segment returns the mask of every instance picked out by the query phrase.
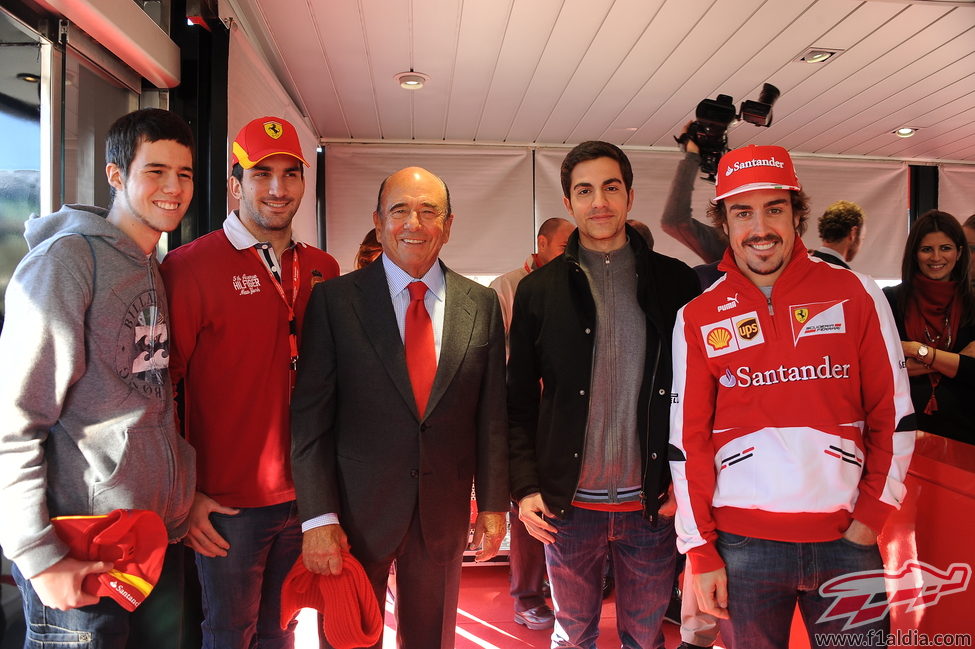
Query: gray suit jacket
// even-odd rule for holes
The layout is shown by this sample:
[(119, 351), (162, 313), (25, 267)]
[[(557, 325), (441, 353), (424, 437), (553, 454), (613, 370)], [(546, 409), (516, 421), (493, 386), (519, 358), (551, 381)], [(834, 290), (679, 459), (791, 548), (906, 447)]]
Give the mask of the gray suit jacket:
[(417, 413), (407, 370), (403, 343), (399, 334), (382, 263), (374, 263), (364, 269), (316, 285), (306, 311), (296, 385), (292, 400), (292, 460), (300, 520), (304, 521), (328, 512), (337, 512), (355, 555), (364, 562), (388, 558), (405, 536), (417, 506), (424, 543), (438, 562), (458, 560), (466, 543), (469, 520), (471, 483), (475, 484), (479, 511), (507, 511), (508, 504), (504, 328), (495, 292), (444, 268), (446, 293), (441, 355), (426, 413)]

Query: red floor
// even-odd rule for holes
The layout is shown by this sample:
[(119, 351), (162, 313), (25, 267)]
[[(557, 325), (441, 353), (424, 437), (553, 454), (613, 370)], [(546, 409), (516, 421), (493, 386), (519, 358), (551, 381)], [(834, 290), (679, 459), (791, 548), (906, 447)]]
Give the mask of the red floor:
[[(547, 649), (550, 645), (551, 630), (532, 631), (513, 621), (512, 599), (508, 593), (508, 568), (504, 566), (478, 566), (463, 568), (455, 649), (521, 649), (532, 648)], [(620, 646), (615, 626), (616, 621), (614, 598), (611, 596), (604, 601), (598, 645), (600, 649), (616, 648)], [(301, 611), (296, 637), (296, 649), (313, 649), (319, 646), (315, 629), (316, 619), (313, 611)], [(395, 625), (391, 603), (387, 602), (384, 649), (395, 649)], [(680, 643), (678, 627), (672, 624), (664, 623), (666, 647), (672, 649)]]
[[(485, 566), (465, 568), (463, 572), (458, 613), (457, 649), (498, 649), (549, 648), (551, 631), (531, 631), (513, 621), (512, 599), (508, 593), (508, 571), (506, 567)], [(617, 634), (614, 597), (610, 596), (604, 602), (600, 628), (600, 637), (597, 645), (600, 649), (620, 646)], [(667, 648), (676, 647), (680, 642), (678, 627), (672, 624), (664, 623)]]

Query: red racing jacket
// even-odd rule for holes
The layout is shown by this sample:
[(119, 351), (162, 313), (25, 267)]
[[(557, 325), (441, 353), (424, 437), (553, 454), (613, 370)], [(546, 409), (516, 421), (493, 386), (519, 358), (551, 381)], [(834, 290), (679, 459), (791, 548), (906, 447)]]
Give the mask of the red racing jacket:
[(687, 553), (696, 574), (718, 569), (724, 565), (715, 547), (718, 530), (756, 538), (796, 542), (830, 541), (840, 538), (854, 517), (879, 533), (891, 511), (898, 508), (905, 495), (904, 481), (914, 446), (916, 427), (902, 348), (887, 300), (871, 278), (809, 257), (801, 241), (797, 240), (790, 261), (776, 282), (769, 298), (740, 272), (729, 249), (719, 267), (728, 274), (680, 310), (674, 330), (673, 349), (675, 400), (671, 410), (671, 466), (678, 505), (677, 526), (679, 551)]

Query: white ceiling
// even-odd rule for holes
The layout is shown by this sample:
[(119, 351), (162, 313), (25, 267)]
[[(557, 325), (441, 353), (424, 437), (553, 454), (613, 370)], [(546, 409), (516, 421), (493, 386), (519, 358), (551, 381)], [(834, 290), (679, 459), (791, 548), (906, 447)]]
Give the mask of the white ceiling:
[[(728, 132), (732, 147), (750, 143), (777, 144), (796, 152), (938, 161), (975, 161), (975, 3), (913, 0), (228, 0), (238, 21), (262, 52), (312, 126), (324, 140), (461, 142), (551, 145), (601, 139), (632, 147), (674, 147), (673, 137), (693, 115), (698, 101), (724, 92), (736, 100), (756, 99), (766, 80), (782, 90), (770, 129), (740, 123)], [(393, 75), (411, 69), (431, 75), (425, 89), (410, 92), (399, 87)], [(845, 50), (826, 64), (814, 65), (795, 61), (810, 46)], [(898, 138), (891, 132), (902, 125), (920, 129), (913, 138)]]

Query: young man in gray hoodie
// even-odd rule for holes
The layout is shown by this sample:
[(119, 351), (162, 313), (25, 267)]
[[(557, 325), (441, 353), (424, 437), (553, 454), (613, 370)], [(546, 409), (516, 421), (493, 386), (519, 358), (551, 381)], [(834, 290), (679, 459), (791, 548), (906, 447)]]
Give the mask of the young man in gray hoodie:
[(81, 589), (86, 576), (110, 571), (112, 563), (75, 559), (52, 526), (51, 517), (106, 514), (118, 508), (156, 511), (165, 523), (171, 542), (182, 537), (195, 488), (193, 450), (175, 432), (170, 378), (167, 304), (154, 252), (161, 233), (175, 229), (186, 212), (193, 193), (193, 139), (186, 122), (171, 112), (148, 108), (124, 116), (113, 124), (107, 137), (106, 172), (113, 196), (111, 209), (68, 204), (52, 215), (27, 221), (26, 236), (31, 250), (17, 267), (6, 294), (7, 316), (0, 339), (0, 513), (0, 545), (14, 565), (14, 574), (25, 603), (29, 642), (86, 643), (99, 647), (146, 646), (139, 633), (131, 615), (109, 597), (100, 599)]

